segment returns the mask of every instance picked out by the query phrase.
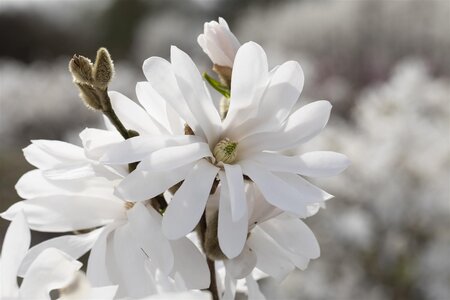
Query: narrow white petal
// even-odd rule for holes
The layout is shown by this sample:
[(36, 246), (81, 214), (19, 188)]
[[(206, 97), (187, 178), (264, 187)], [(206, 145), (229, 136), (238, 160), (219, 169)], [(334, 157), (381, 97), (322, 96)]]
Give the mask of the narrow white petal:
[(44, 140), (33, 140), (32, 144), (23, 149), (24, 155), (28, 162), (38, 168), (43, 169), (50, 169), (65, 164), (77, 163), (81, 161), (86, 161), (84, 154), (83, 148), (62, 141)]
[(75, 235), (68, 235), (62, 236), (47, 240), (33, 247), (28, 251), (26, 256), (22, 261), (18, 275), (23, 277), (32, 263), (41, 253), (47, 249), (51, 248), (55, 248), (65, 253), (74, 259), (77, 259), (89, 251), (97, 240), (104, 228), (100, 228), (85, 234)]
[(76, 272), (81, 268), (82, 264), (59, 250), (52, 248), (50, 248), (43, 251), (34, 261), (30, 266), (25, 276), (20, 289), (20, 293), (21, 299), (51, 299), (49, 294), (52, 290), (66, 287), (73, 281), (77, 273)]
[(124, 95), (117, 92), (112, 91), (107, 93), (110, 97), (112, 106), (119, 119), (122, 122), (126, 129), (138, 131), (142, 135), (146, 134), (149, 135), (162, 134), (159, 127), (155, 123), (153, 119), (148, 115), (144, 109)]
[(247, 276), (252, 272), (256, 265), (257, 261), (256, 255), (255, 255), (254, 251), (247, 246), (246, 245), (240, 255), (232, 259), (228, 260), (223, 260), (226, 267), (227, 273), (228, 274), (235, 279), (239, 279), (243, 278)]
[(220, 201), (218, 221), (218, 238), (220, 247), (223, 253), (230, 259), (237, 257), (241, 253), (246, 241), (248, 230), (248, 222), (247, 211), (246, 208), (241, 218), (234, 222), (232, 219), (232, 214), (231, 210), (229, 189), (226, 178), (220, 173), (221, 182), (220, 193)]
[(93, 176), (97, 175), (90, 162), (82, 162), (81, 163), (69, 165), (64, 165), (60, 167), (57, 167), (43, 171), (43, 174), (46, 178), (54, 180), (70, 180), (84, 178)]
[(166, 239), (161, 230), (161, 216), (151, 207), (147, 208), (143, 203), (139, 202), (134, 205), (134, 207), (127, 211), (129, 225), (136, 242), (145, 252), (153, 262), (154, 260), (165, 274), (169, 274), (173, 268), (174, 258), (172, 250), (169, 241)]
[(246, 277), (246, 284), (248, 288), (248, 300), (263, 300), (267, 299), (265, 297), (260, 290), (258, 284), (251, 274)]
[(162, 225), (163, 231), (169, 239), (177, 239), (184, 236), (194, 229), (200, 219), (203, 212), (214, 180), (219, 169), (202, 158), (195, 166), (185, 179), (183, 183), (173, 197), (168, 207), (165, 212)]
[(1, 254), (1, 270), (0, 274), (1, 292), (1, 297), (13, 297), (17, 296), (18, 289), (17, 282), (17, 276), (21, 262), (25, 256), (30, 244), (31, 235), (23, 213), (19, 212), (14, 218), (7, 229), (4, 239)]
[(165, 171), (158, 171), (152, 172), (136, 170), (131, 173), (120, 183), (116, 189), (117, 193), (124, 199), (127, 199), (131, 201), (145, 201), (162, 193), (174, 185), (181, 181), (187, 176), (194, 166), (195, 165), (191, 163), (186, 165)]
[(86, 157), (95, 160), (99, 160), (109, 148), (110, 146), (118, 143), (124, 140), (122, 136), (116, 131), (104, 130), (93, 128), (86, 128), (79, 135), (82, 142)]
[(183, 92), (183, 95), (189, 108), (203, 130), (210, 145), (216, 143), (219, 135), (220, 126), (221, 122), (219, 114), (214, 105), (212, 100), (206, 91), (206, 87), (198, 70), (192, 60), (187, 54), (176, 47), (172, 45), (171, 50), (171, 60), (178, 85)]
[(224, 168), (229, 192), (231, 207), (232, 221), (235, 222), (241, 219), (247, 211), (247, 203), (245, 195), (244, 181), (241, 167), (237, 164), (233, 165), (224, 164)]

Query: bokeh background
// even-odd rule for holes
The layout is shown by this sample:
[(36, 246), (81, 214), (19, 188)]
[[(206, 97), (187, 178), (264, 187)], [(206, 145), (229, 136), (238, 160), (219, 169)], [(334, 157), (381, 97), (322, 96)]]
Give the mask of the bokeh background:
[[(93, 58), (98, 47), (106, 45), (115, 59), (117, 74), (111, 87), (135, 99), (135, 83), (144, 79), (140, 68), (145, 58), (155, 55), (168, 58), (170, 45), (174, 44), (190, 54), (203, 71), (210, 69), (210, 63), (197, 44), (196, 37), (202, 30), (204, 22), (224, 16), (241, 42), (254, 40), (266, 49), (271, 67), (285, 60), (299, 60), (305, 70), (306, 83), (302, 98), (303, 103), (318, 99), (329, 99), (333, 105), (333, 113), (327, 130), (300, 150), (333, 150), (347, 154), (354, 164), (338, 178), (322, 180), (316, 182), (336, 196), (319, 214), (307, 220), (321, 244), (322, 256), (302, 272), (294, 272), (280, 285), (270, 280), (262, 280), (262, 289), (269, 299), (343, 299), (427, 299), (450, 300), (450, 0), (399, 1), (375, 0), (360, 1), (206, 0), (157, 0), (153, 1), (121, 0), (50, 1), (40, 0), (0, 0), (0, 211), (19, 200), (13, 187), (20, 175), (31, 168), (22, 157), (21, 149), (29, 144), (30, 139), (59, 139), (79, 143), (77, 133), (86, 126), (101, 126), (100, 115), (86, 109), (78, 98), (67, 69), (68, 60), (75, 52)], [(0, 222), (2, 240), (8, 222)], [(46, 237), (36, 233), (35, 241)]]

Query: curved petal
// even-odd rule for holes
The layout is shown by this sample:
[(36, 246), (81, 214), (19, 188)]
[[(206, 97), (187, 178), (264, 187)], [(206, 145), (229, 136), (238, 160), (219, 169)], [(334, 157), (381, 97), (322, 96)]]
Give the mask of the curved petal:
[(174, 185), (181, 181), (187, 176), (194, 166), (194, 164), (192, 163), (173, 169), (164, 171), (151, 172), (136, 170), (131, 173), (117, 186), (116, 191), (123, 199), (127, 199), (131, 201), (144, 201), (152, 198), (162, 193)]
[(1, 290), (1, 296), (7, 298), (12, 297), (16, 297), (18, 292), (17, 277), (20, 265), (28, 250), (31, 238), (30, 231), (28, 227), (23, 213), (19, 212), (13, 219), (8, 228), (5, 235), (1, 252), (1, 264), (0, 281), (2, 289)]
[(244, 156), (249, 154), (266, 150), (273, 151), (291, 148), (307, 141), (317, 135), (327, 124), (331, 110), (331, 104), (327, 101), (321, 100), (306, 105), (297, 110), (288, 117), (282, 129), (278, 132), (260, 133), (249, 136), (239, 142), (240, 150), (240, 156)]
[(169, 242), (163, 234), (161, 230), (161, 216), (151, 207), (148, 208), (138, 201), (131, 209), (127, 211), (129, 225), (132, 233), (137, 243), (150, 258), (150, 259), (156, 263), (167, 276), (171, 271), (174, 264), (174, 256)]
[(232, 259), (228, 260), (224, 260), (224, 262), (227, 272), (231, 277), (235, 279), (239, 279), (243, 278), (247, 276), (252, 272), (256, 265), (257, 261), (256, 255), (253, 250), (252, 250), (247, 246), (245, 246), (242, 252), (236, 257)]
[(172, 45), (171, 50), (171, 61), (177, 82), (189, 108), (205, 134), (210, 145), (214, 145), (216, 143), (220, 133), (221, 120), (219, 114), (214, 105), (212, 100), (206, 90), (205, 84), (197, 68), (191, 59), (187, 54), (176, 47)]
[(226, 177), (227, 185), (229, 189), (229, 193), (231, 208), (232, 221), (235, 222), (243, 217), (247, 212), (247, 203), (245, 195), (244, 181), (241, 167), (237, 164), (234, 165), (224, 164), (224, 168)]
[(86, 161), (84, 154), (83, 148), (77, 146), (66, 142), (50, 140), (31, 140), (32, 144), (23, 149), (24, 155), (28, 162), (38, 168), (43, 169), (49, 169), (66, 164), (72, 164)]
[(31, 248), (27, 253), (21, 264), (18, 274), (18, 276), (24, 277), (26, 273), (32, 263), (41, 253), (47, 249), (52, 248), (58, 249), (68, 255), (74, 259), (77, 259), (89, 251), (92, 247), (102, 232), (104, 228), (100, 228), (85, 234), (75, 235), (68, 235), (62, 236), (47, 240)]
[(246, 242), (248, 231), (248, 223), (247, 210), (245, 210), (243, 216), (235, 222), (232, 219), (229, 188), (227, 182), (222, 173), (219, 173), (221, 179), (220, 200), (218, 220), (218, 239), (220, 247), (223, 253), (230, 259), (237, 257), (241, 252)]
[(350, 164), (350, 160), (344, 155), (339, 153), (328, 151), (313, 151), (315, 152), (310, 152), (297, 156), (285, 156), (280, 154), (263, 152), (252, 155), (252, 159), (263, 165), (271, 171), (293, 173), (311, 177), (324, 177), (337, 175), (346, 169)]
[(76, 272), (81, 268), (82, 264), (59, 250), (52, 248), (50, 248), (43, 251), (30, 266), (25, 276), (20, 289), (20, 295), (22, 299), (51, 299), (49, 294), (52, 290), (66, 287), (73, 281), (77, 273)]
[(125, 139), (116, 131), (104, 130), (93, 128), (85, 128), (79, 135), (82, 142), (86, 157), (91, 158), (89, 159), (99, 160), (110, 146), (121, 142)]
[(112, 91), (107, 93), (111, 100), (111, 104), (114, 110), (118, 117), (124, 125), (128, 130), (134, 130), (138, 132), (142, 135), (146, 134), (149, 135), (162, 134), (159, 127), (155, 123), (152, 119), (146, 112), (146, 111), (133, 101), (127, 97), (122, 94), (117, 92)]
[(185, 179), (183, 183), (173, 197), (166, 210), (163, 218), (162, 227), (164, 233), (171, 240), (180, 238), (184, 236), (194, 229), (200, 219), (203, 212), (214, 180), (217, 174), (219, 169), (203, 159), (200, 159)]
[(251, 274), (246, 277), (246, 283), (248, 290), (248, 300), (263, 300), (267, 299), (265, 297), (260, 290), (258, 284)]

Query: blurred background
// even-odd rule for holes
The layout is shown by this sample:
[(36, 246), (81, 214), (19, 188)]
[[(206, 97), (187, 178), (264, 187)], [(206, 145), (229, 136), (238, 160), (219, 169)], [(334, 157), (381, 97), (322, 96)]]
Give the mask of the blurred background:
[[(127, 0), (58, 0), (0, 0), (0, 211), (19, 200), (13, 187), (22, 173), (32, 168), (23, 158), (21, 149), (29, 144), (30, 139), (60, 139), (79, 144), (77, 133), (85, 127), (102, 126), (98, 114), (85, 108), (78, 97), (67, 69), (68, 60), (76, 53), (93, 58), (98, 47), (107, 46), (115, 60), (117, 71), (111, 88), (120, 91), (135, 100), (135, 83), (144, 79), (140, 67), (146, 58), (156, 55), (168, 58), (170, 45), (174, 44), (192, 55), (202, 72), (210, 69), (210, 62), (195, 41), (205, 22), (223, 16), (242, 43), (253, 39), (266, 49), (271, 67), (286, 60), (299, 60), (305, 72), (306, 82), (301, 103), (327, 98), (334, 106), (329, 126), (323, 133), (300, 150), (330, 150), (345, 153), (354, 164), (338, 178), (321, 180), (316, 183), (336, 196), (317, 216), (306, 220), (321, 243), (322, 255), (303, 272), (294, 272), (280, 285), (270, 280), (262, 280), (262, 289), (269, 299), (370, 299), (427, 299), (450, 300), (450, 0), (399, 1), (377, 1), (189, 0), (159, 0), (149, 1)], [(2, 240), (8, 222), (0, 220)], [(45, 236), (36, 234), (36, 241)]]

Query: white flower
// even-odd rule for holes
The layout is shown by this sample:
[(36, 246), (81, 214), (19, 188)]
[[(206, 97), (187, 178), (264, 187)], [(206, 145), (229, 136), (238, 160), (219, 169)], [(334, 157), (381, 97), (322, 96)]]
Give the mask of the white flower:
[[(51, 290), (67, 288), (79, 274), (79, 270), (82, 264), (66, 254), (54, 248), (47, 248), (29, 262), (29, 266), (25, 274), (23, 274), (23, 280), (19, 289), (17, 282), (17, 277), (21, 275), (19, 271), (24, 258), (25, 258), (30, 244), (30, 232), (23, 213), (19, 211), (12, 221), (6, 233), (2, 249), (0, 269), (1, 288), (0, 295), (2, 299), (51, 299), (49, 294)], [(113, 286), (89, 290), (102, 299), (113, 299), (115, 293), (117, 288)]]
[[(86, 234), (78, 235), (66, 235), (49, 240), (32, 248), (22, 264), (21, 273), (26, 272), (30, 261), (45, 249), (52, 247), (60, 249), (77, 259), (91, 249), (87, 273), (88, 278), (94, 286), (119, 285), (118, 295), (137, 297), (147, 296), (155, 293), (161, 280), (171, 281), (168, 276), (172, 277), (179, 273), (188, 288), (206, 288), (209, 284), (209, 272), (204, 257), (195, 246), (186, 237), (175, 241), (168, 241), (163, 235), (161, 229), (161, 215), (152, 207), (144, 202), (134, 205), (114, 195), (114, 189), (122, 177), (119, 167), (112, 169), (86, 157), (82, 148), (63, 142), (41, 140), (35, 142), (24, 150), (27, 160), (39, 168), (23, 175), (16, 186), (19, 195), (26, 199), (15, 204), (2, 214), (2, 218), (11, 219), (22, 209), (31, 228), (38, 231), (57, 232), (75, 231), (100, 227)], [(101, 154), (104, 148), (115, 143), (108, 131), (86, 129), (81, 135), (89, 156), (94, 157)], [(90, 172), (78, 172), (81, 160), (82, 169)], [(155, 273), (161, 273), (157, 280)]]
[[(177, 183), (185, 180), (173, 197), (163, 216), (163, 230), (168, 239), (178, 239), (193, 230), (201, 217), (217, 174), (222, 170), (221, 181), (229, 190), (229, 202), (224, 208), (234, 227), (246, 228), (248, 219), (244, 187), (244, 174), (257, 184), (267, 202), (283, 210), (301, 217), (308, 216), (307, 205), (325, 201), (333, 196), (306, 181), (302, 176), (319, 177), (337, 175), (349, 165), (349, 160), (342, 154), (331, 152), (312, 152), (301, 155), (287, 156), (274, 152), (292, 148), (312, 138), (322, 130), (328, 121), (331, 107), (329, 101), (318, 101), (293, 110), (303, 86), (303, 73), (298, 63), (289, 61), (269, 72), (265, 53), (259, 45), (252, 42), (243, 45), (237, 53), (233, 69), (230, 106), (226, 119), (222, 122), (199, 72), (188, 55), (173, 46), (171, 50), (171, 63), (161, 58), (153, 57), (144, 62), (144, 72), (150, 83), (140, 83), (137, 87), (138, 97), (141, 103), (166, 103), (166, 112), (175, 112), (188, 123), (195, 135), (166, 137), (141, 136), (132, 138), (113, 146), (106, 153), (101, 161), (111, 164), (140, 161), (139, 166), (118, 185), (117, 190), (126, 200), (142, 201), (158, 195)], [(223, 156), (215, 157), (213, 153), (216, 145), (228, 140), (238, 146), (229, 148), (234, 159), (223, 161)], [(245, 235), (240, 235), (234, 247), (224, 253), (230, 258), (238, 256), (245, 245)], [(154, 115), (159, 124), (169, 124), (168, 114)], [(156, 151), (153, 143), (162, 140), (166, 147)]]
[(214, 64), (227, 67), (232, 68), (235, 56), (240, 46), (239, 42), (233, 33), (231, 32), (227, 23), (223, 18), (219, 18), (219, 22), (214, 21), (208, 22), (204, 24), (204, 33), (199, 35), (197, 39), (198, 43)]

